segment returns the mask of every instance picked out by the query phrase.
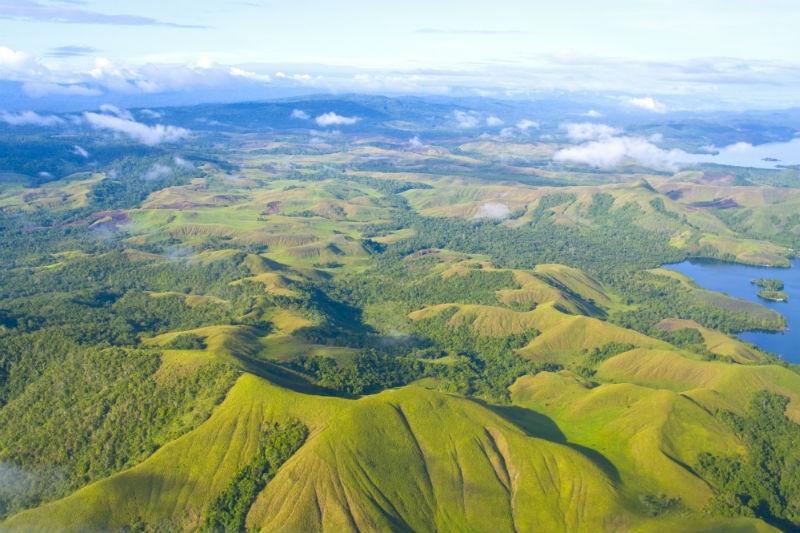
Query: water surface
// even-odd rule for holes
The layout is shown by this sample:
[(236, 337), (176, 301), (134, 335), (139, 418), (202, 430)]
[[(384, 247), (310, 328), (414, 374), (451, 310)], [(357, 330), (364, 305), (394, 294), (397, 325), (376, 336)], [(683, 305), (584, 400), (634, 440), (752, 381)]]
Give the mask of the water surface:
[(773, 169), (783, 166), (796, 165), (800, 164), (800, 137), (787, 142), (768, 143), (759, 145), (753, 145), (746, 143), (738, 143), (722, 148), (716, 154), (700, 157), (701, 161), (719, 164), (744, 167)]
[[(759, 303), (782, 314), (786, 319), (789, 327), (784, 333), (744, 332), (737, 336), (744, 341), (755, 345), (766, 351), (779, 355), (789, 362), (800, 363), (800, 260), (793, 260), (791, 269), (754, 267), (729, 263), (702, 261), (686, 261), (665, 267), (691, 277), (698, 285), (706, 289), (726, 293), (727, 295)], [(772, 278), (782, 280), (785, 286), (784, 290), (789, 298), (789, 302), (772, 302), (757, 297), (758, 287), (750, 283), (757, 278)]]

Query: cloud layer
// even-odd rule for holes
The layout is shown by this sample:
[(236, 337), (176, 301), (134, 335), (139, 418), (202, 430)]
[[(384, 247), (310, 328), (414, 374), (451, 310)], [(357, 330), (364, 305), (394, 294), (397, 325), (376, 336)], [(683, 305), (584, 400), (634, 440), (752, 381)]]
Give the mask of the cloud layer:
[(613, 168), (627, 161), (634, 162), (650, 168), (673, 171), (681, 168), (704, 163), (756, 168), (776, 168), (780, 165), (800, 165), (800, 137), (790, 141), (757, 145), (741, 142), (720, 148), (711, 147), (711, 153), (691, 153), (677, 149), (662, 149), (654, 143), (660, 142), (660, 136), (648, 138), (622, 135), (604, 138), (559, 150), (554, 156), (553, 160), (581, 164), (606, 169)]
[(554, 156), (554, 160), (559, 161), (577, 163), (605, 169), (616, 167), (627, 160), (631, 160), (648, 167), (659, 169), (676, 170), (682, 165), (698, 162), (698, 157), (681, 150), (663, 150), (648, 140), (641, 137), (625, 136), (618, 137), (606, 137), (579, 145), (560, 150)]
[(619, 133), (618, 129), (605, 124), (591, 123), (566, 123), (561, 126), (566, 132), (569, 139), (574, 142), (580, 142), (594, 140), (611, 137)]
[(486, 118), (486, 125), (490, 127), (498, 127), (504, 124), (504, 121), (498, 117), (493, 115), (491, 115)]
[[(514, 61), (479, 63), (432, 68), (421, 66), (387, 67), (316, 64), (218, 64), (208, 57), (198, 55), (195, 59), (134, 64), (102, 57), (86, 46), (70, 45), (51, 50), (47, 60), (0, 45), (0, 80), (20, 81), (26, 95), (35, 98), (57, 95), (84, 97), (104, 95), (147, 95), (201, 92), (214, 99), (251, 90), (248, 97), (266, 96), (265, 90), (294, 90), (300, 92), (350, 92), (434, 94), (475, 96), (536, 97), (547, 91), (615, 93), (619, 106), (655, 113), (683, 109), (740, 107), (743, 101), (749, 109), (800, 106), (800, 93), (793, 89), (800, 84), (800, 64), (726, 58), (703, 58), (669, 63), (569, 54), (532, 54)], [(82, 54), (84, 60), (57, 66), (58, 59)], [(85, 11), (81, 8), (59, 4), (50, 8)], [(0, 5), (14, 4), (17, 14), (20, 3), (0, 0)], [(85, 62), (94, 55), (94, 65), (87, 68)], [(591, 110), (586, 115), (597, 119), (598, 110)], [(458, 121), (468, 129), (471, 119)]]
[(54, 115), (41, 115), (32, 111), (23, 111), (25, 112), (16, 113), (0, 112), (0, 121), (4, 122), (10, 125), (20, 126), (23, 125), (48, 126), (56, 126), (64, 123), (64, 120)]
[(82, 115), (87, 123), (95, 129), (107, 130), (125, 135), (132, 139), (147, 145), (152, 146), (166, 142), (175, 142), (188, 136), (190, 132), (183, 128), (168, 125), (158, 124), (151, 126), (138, 122), (130, 118), (125, 118), (112, 114), (104, 114), (87, 112)]

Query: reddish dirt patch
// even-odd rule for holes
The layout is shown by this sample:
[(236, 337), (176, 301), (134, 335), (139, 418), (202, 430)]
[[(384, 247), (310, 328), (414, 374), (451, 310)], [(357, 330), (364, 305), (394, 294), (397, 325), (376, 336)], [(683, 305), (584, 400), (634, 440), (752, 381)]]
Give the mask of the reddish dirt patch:
[(83, 223), (95, 224), (95, 227), (110, 229), (117, 229), (118, 226), (130, 223), (131, 221), (126, 211), (120, 210), (112, 210), (108, 211), (103, 211), (95, 213), (84, 219)]
[(267, 204), (263, 214), (268, 215), (278, 214), (280, 210), (281, 205), (281, 201), (272, 201)]
[(723, 171), (705, 171), (702, 178), (696, 181), (703, 184), (725, 186), (736, 185), (736, 175)]
[(440, 250), (436, 249), (423, 249), (406, 256), (405, 261), (412, 261), (420, 259), (427, 256), (436, 255), (440, 254)]
[(192, 209), (217, 207), (217, 205), (213, 203), (207, 202), (196, 202), (185, 200), (187, 201), (172, 202), (174, 203), (156, 205), (151, 208), (155, 209), (184, 210), (188, 210)]
[(695, 202), (688, 205), (698, 208), (705, 208), (728, 209), (740, 207), (740, 206), (734, 199), (730, 198), (719, 198), (708, 201)]
[(76, 227), (86, 225), (91, 225), (101, 220), (104, 221), (96, 225), (97, 228), (117, 229), (118, 226), (127, 224), (131, 221), (126, 211), (122, 210), (108, 210), (94, 213), (84, 218), (67, 223), (53, 226), (35, 226), (31, 225), (24, 228), (26, 232), (31, 232), (55, 228)]

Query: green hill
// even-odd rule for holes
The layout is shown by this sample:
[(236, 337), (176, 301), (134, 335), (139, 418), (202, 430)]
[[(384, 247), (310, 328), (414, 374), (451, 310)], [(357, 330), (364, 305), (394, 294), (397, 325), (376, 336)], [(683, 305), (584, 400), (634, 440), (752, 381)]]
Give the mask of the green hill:
[(699, 332), (707, 349), (712, 353), (729, 358), (738, 363), (765, 362), (768, 358), (762, 351), (737, 339), (714, 330), (704, 327), (692, 320), (672, 319), (664, 319), (655, 326), (665, 331), (678, 331), (684, 329), (692, 329)]
[(595, 318), (578, 315), (570, 315), (557, 310), (555, 304), (551, 303), (539, 307), (532, 311), (522, 312), (504, 308), (488, 306), (445, 304), (434, 306), (413, 312), (408, 317), (415, 321), (437, 316), (448, 310), (455, 310), (448, 322), (453, 328), (467, 322), (478, 335), (502, 337), (529, 331), (540, 332), (531, 342), (517, 351), (523, 357), (542, 362), (568, 363), (574, 360), (592, 348), (598, 348), (613, 342), (641, 347), (662, 348), (670, 347), (667, 343), (628, 329), (613, 325)]
[(768, 390), (787, 397), (791, 400), (787, 410), (787, 416), (800, 423), (800, 375), (792, 370), (776, 365), (739, 365), (690, 359), (675, 351), (639, 349), (621, 354), (608, 360), (598, 368), (598, 377), (608, 381), (632, 383), (681, 392), (710, 409), (721, 407), (741, 411), (745, 408), (752, 395), (761, 390)]
[[(9, 531), (74, 531), (118, 529), (135, 523), (180, 529), (196, 527), (202, 520), (206, 507), (231, 481), (237, 470), (254, 456), (261, 429), (270, 422), (294, 419), (309, 427), (310, 437), (297, 453), (288, 460), (259, 495), (247, 516), (247, 527), (271, 531), (377, 531), (389, 529), (437, 530), (544, 529), (554, 531), (653, 530), (640, 508), (626, 497), (608, 464), (574, 446), (549, 440), (545, 429), (527, 423), (524, 429), (491, 409), (466, 399), (413, 387), (358, 400), (343, 400), (292, 393), (253, 376), (242, 376), (209, 420), (193, 431), (168, 444), (140, 465), (88, 486), (66, 498), (16, 515), (1, 525)], [(724, 522), (694, 517), (696, 530), (735, 526), (752, 532), (760, 529), (758, 522), (744, 520)], [(688, 520), (674, 517), (676, 527), (688, 527)]]
[(746, 451), (735, 435), (708, 412), (689, 399), (672, 391), (658, 390), (631, 384), (610, 384), (593, 387), (585, 381), (569, 374), (553, 374), (545, 372), (533, 377), (522, 377), (512, 388), (512, 403), (550, 415), (568, 440), (594, 450), (606, 457), (618, 470), (624, 486), (640, 492), (653, 491), (681, 499), (682, 504), (701, 511), (713, 494), (709, 485), (694, 472), (691, 465), (696, 465), (699, 453), (742, 454)]

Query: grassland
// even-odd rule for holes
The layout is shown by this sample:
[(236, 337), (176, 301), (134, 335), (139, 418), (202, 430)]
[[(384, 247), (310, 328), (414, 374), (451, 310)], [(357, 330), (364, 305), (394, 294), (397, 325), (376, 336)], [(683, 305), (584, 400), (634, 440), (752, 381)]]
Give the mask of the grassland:
[(408, 317), (415, 321), (421, 320), (444, 313), (449, 309), (457, 309), (447, 322), (454, 327), (467, 322), (478, 335), (502, 337), (533, 330), (540, 332), (530, 343), (517, 351), (521, 356), (540, 362), (567, 363), (572, 362), (593, 348), (598, 348), (613, 342), (651, 348), (669, 346), (662, 341), (648, 337), (640, 333), (622, 328), (591, 317), (564, 314), (552, 304), (543, 305), (532, 311), (522, 312), (498, 307), (469, 305), (443, 304), (413, 312)]
[(634, 493), (655, 490), (681, 500), (688, 506), (701, 511), (712, 495), (711, 488), (691, 470), (700, 453), (743, 454), (745, 450), (732, 431), (691, 400), (673, 391), (659, 390), (632, 384), (608, 384), (592, 387), (586, 381), (567, 373), (557, 374), (543, 373), (536, 376), (521, 378), (512, 388), (512, 403), (550, 416), (564, 434), (562, 439), (596, 451), (617, 468), (623, 485)]
[(694, 321), (682, 319), (666, 319), (657, 324), (657, 327), (666, 331), (674, 331), (684, 329), (693, 329), (698, 331), (702, 335), (706, 348), (711, 352), (721, 356), (728, 357), (739, 363), (762, 362), (766, 360), (766, 355), (755, 347), (719, 332), (702, 326)]
[(598, 374), (599, 378), (606, 381), (631, 383), (684, 393), (711, 410), (722, 407), (741, 413), (752, 395), (760, 390), (768, 390), (790, 398), (786, 413), (793, 420), (800, 421), (800, 375), (789, 369), (776, 365), (741, 365), (699, 360), (675, 351), (637, 349), (619, 355), (608, 360), (599, 367)]
[[(688, 278), (657, 266), (667, 259), (698, 256), (765, 265), (785, 265), (792, 253), (798, 208), (797, 191), (711, 182), (700, 171), (669, 176), (632, 169), (604, 172), (546, 166), (559, 144), (468, 138), (462, 131), (419, 148), (386, 136), (308, 135), (295, 133), (232, 135), (223, 149), (215, 138), (185, 173), (158, 186), (126, 181), (113, 172), (78, 175), (34, 187), (27, 182), (1, 188), (0, 207), (4, 231), (2, 253), (10, 266), (0, 284), (0, 413), (35, 393), (46, 413), (45, 381), (63, 370), (62, 339), (80, 369), (80, 346), (143, 348), (161, 363), (146, 376), (161, 388), (218, 365), (238, 378), (210, 414), (212, 399), (203, 399), (203, 417), (191, 411), (167, 440), (139, 451), (136, 462), (79, 483), (71, 493), (3, 518), (0, 531), (195, 531), (205, 522), (210, 506), (263, 451), (264, 433), (277, 424), (302, 424), (309, 438), (276, 470), (245, 513), (248, 531), (773, 531), (764, 513), (743, 517), (709, 509), (720, 489), (696, 467), (702, 454), (745, 459), (752, 451), (726, 417), (745, 415), (751, 398), (765, 390), (789, 398), (785, 416), (800, 424), (800, 373), (731, 336), (727, 321), (772, 326), (781, 319), (762, 306), (700, 289)], [(25, 359), (23, 341), (33, 332), (58, 340)], [(690, 330), (703, 341), (687, 347), (666, 334)], [(143, 176), (152, 168), (150, 159), (122, 177)], [(685, 309), (654, 305), (678, 294)], [(119, 397), (137, 386), (118, 377)], [(651, 322), (618, 319), (639, 313)], [(114, 181), (106, 197), (97, 191)], [(587, 241), (608, 247), (580, 248)], [(0, 466), (10, 456), (0, 448)], [(472, 245), (488, 234), (484, 247)]]
[[(421, 530), (486, 529), (495, 528), (526, 530), (535, 527), (569, 531), (652, 528), (641, 514), (626, 510), (626, 500), (608, 466), (575, 446), (547, 439), (547, 428), (528, 422), (523, 428), (488, 408), (468, 400), (413, 387), (355, 401), (299, 395), (250, 376), (243, 375), (207, 423), (164, 447), (139, 466), (82, 489), (65, 499), (17, 515), (3, 525), (5, 529), (34, 531), (60, 529), (69, 524), (66, 530), (115, 529), (142, 522), (176, 528), (196, 527), (207, 504), (254, 454), (260, 428), (268, 421), (299, 420), (312, 432), (307, 442), (284, 466), (257, 499), (247, 517), (248, 527), (264, 530), (374, 531), (398, 528)], [(695, 518), (697, 524), (724, 524), (731, 527), (759, 528), (758, 522), (743, 520), (724, 521)], [(678, 516), (674, 520), (687, 526), (689, 522)], [(380, 461), (365, 460), (365, 456), (380, 457)]]

